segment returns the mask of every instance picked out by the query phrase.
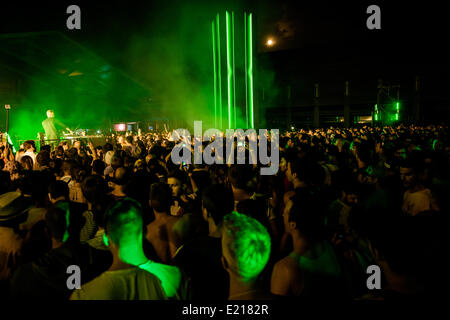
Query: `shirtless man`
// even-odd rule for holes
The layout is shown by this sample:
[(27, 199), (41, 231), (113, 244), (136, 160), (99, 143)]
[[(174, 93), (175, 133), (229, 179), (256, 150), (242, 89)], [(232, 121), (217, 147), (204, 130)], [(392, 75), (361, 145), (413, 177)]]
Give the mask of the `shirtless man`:
[(153, 246), (158, 256), (162, 262), (167, 263), (171, 262), (172, 258), (175, 254), (178, 247), (179, 241), (177, 236), (173, 229), (173, 227), (180, 217), (170, 216), (170, 209), (172, 192), (168, 184), (162, 183), (156, 183), (151, 186), (150, 195), (150, 206), (152, 207), (155, 217), (154, 221), (147, 225), (147, 234), (146, 236), (148, 240)]

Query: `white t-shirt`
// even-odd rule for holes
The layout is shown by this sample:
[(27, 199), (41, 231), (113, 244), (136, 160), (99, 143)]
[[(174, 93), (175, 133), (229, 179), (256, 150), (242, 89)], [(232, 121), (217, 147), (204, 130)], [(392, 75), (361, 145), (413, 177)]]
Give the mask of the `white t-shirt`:
[(156, 276), (138, 267), (112, 271), (107, 271), (103, 273), (98, 277), (91, 281), (81, 286), (80, 289), (73, 291), (70, 300), (167, 300), (166, 296), (159, 280)]
[(24, 156), (29, 156), (31, 157), (33, 161), (33, 165), (36, 166), (36, 155), (34, 151), (28, 151), (24, 153), (18, 157), (17, 161), (20, 162), (21, 158)]

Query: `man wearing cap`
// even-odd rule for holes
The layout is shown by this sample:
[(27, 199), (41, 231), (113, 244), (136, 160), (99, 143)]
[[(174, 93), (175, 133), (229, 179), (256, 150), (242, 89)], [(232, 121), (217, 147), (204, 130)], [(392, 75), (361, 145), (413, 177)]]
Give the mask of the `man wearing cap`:
[(22, 245), (23, 239), (18, 233), (19, 225), (26, 220), (28, 211), (33, 205), (31, 199), (26, 198), (19, 192), (9, 192), (0, 196), (0, 282), (8, 279), (11, 274), (11, 267), (15, 265), (17, 256), (18, 256)]

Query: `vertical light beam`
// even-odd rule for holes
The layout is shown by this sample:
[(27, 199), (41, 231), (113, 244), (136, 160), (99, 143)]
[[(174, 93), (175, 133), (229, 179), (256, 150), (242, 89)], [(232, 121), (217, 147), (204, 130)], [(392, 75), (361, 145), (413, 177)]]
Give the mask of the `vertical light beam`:
[(223, 115), (222, 94), (222, 88), (221, 67), (221, 54), (220, 33), (220, 20), (219, 15), (217, 12), (216, 19), (216, 38), (217, 42), (218, 64), (218, 85), (219, 91), (219, 107), (220, 113), (219, 111), (220, 127), (222, 130), (223, 126)]
[(216, 55), (216, 46), (215, 31), (216, 33), (215, 27), (215, 23), (213, 20), (212, 25), (212, 39), (213, 55), (213, 59), (214, 79), (214, 125), (216, 129), (217, 127), (217, 74)]
[(248, 48), (247, 43), (248, 39), (247, 24), (247, 14), (245, 11), (244, 16), (244, 55), (246, 75), (245, 78), (245, 98), (246, 96), (245, 103), (245, 114), (246, 120), (245, 124), (246, 128), (249, 128), (249, 114), (248, 116), (249, 110), (249, 100), (248, 95), (249, 97), (248, 82), (249, 84), (248, 77), (248, 54), (247, 52)]
[(231, 116), (232, 110), (232, 89), (231, 87), (232, 83), (231, 82), (233, 74), (232, 75), (231, 56), (231, 39), (230, 41), (231, 34), (230, 19), (230, 15), (228, 11), (226, 11), (226, 34), (227, 56), (227, 82), (228, 104), (228, 128), (232, 128), (231, 124), (232, 114)]
[(250, 127), (254, 129), (254, 111), (253, 106), (254, 108), (253, 93), (253, 51), (252, 47), (253, 43), (252, 38), (252, 14), (250, 13), (248, 17), (248, 53), (247, 55), (249, 60), (248, 65), (248, 70), (247, 70), (249, 81), (249, 91), (250, 95), (249, 99), (250, 113)]

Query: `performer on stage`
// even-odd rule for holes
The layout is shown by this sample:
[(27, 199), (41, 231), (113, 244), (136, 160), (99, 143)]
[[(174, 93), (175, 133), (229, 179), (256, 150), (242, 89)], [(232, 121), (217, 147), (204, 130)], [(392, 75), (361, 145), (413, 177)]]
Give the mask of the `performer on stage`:
[(72, 133), (72, 131), (60, 121), (56, 119), (55, 119), (53, 110), (47, 110), (46, 115), (47, 113), (47, 119), (45, 119), (42, 123), (42, 125), (44, 129), (47, 141), (48, 140), (55, 140), (59, 138), (57, 130), (55, 124), (59, 127), (64, 128), (71, 133)]

